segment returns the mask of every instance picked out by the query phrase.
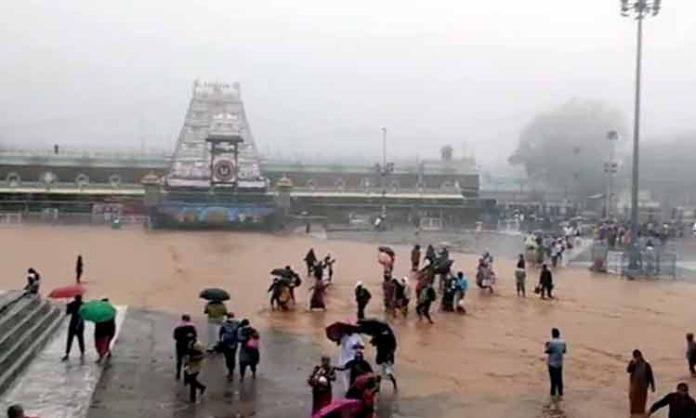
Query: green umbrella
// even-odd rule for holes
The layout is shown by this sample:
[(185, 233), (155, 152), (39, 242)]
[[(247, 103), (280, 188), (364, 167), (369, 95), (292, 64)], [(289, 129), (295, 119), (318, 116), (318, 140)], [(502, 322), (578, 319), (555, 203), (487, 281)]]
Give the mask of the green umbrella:
[(80, 309), (79, 313), (85, 320), (97, 323), (105, 322), (113, 319), (116, 315), (116, 309), (108, 301), (96, 300), (84, 302)]

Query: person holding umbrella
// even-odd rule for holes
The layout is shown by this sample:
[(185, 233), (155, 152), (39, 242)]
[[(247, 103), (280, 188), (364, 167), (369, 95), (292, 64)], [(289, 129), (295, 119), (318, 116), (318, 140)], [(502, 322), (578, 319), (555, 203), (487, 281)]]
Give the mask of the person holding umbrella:
[(389, 378), (393, 385), (394, 391), (398, 390), (394, 371), (395, 355), (397, 344), (394, 333), (390, 325), (385, 322), (375, 319), (362, 320), (358, 322), (359, 332), (372, 336), (370, 342), (376, 349), (376, 356), (375, 363), (381, 367), (381, 372), (385, 377)]
[(383, 265), (384, 274), (391, 276), (394, 267), (395, 259), (395, 253), (390, 247), (380, 246), (378, 249), (378, 262)]
[[(114, 310), (114, 315), (109, 319), (95, 323), (94, 338), (95, 344), (95, 348), (99, 357), (95, 363), (101, 363), (104, 358), (110, 358), (111, 354), (110, 345), (116, 331), (115, 316), (115, 308)], [(111, 306), (107, 297), (101, 300), (101, 301)]]
[(78, 337), (78, 342), (82, 358), (84, 355), (84, 320), (80, 313), (80, 309), (83, 303), (82, 299), (85, 289), (79, 285), (71, 285), (53, 289), (48, 295), (49, 298), (60, 299), (66, 299), (71, 298), (75, 299), (66, 305), (66, 315), (70, 317), (68, 327), (66, 354), (60, 359), (65, 362), (68, 359), (74, 337)]
[[(364, 345), (360, 335), (349, 329), (341, 338), (339, 343), (340, 345), (339, 365), (342, 369), (346, 364), (354, 358), (356, 353), (364, 349)], [(347, 392), (351, 385), (350, 378), (350, 373), (345, 372), (342, 375), (342, 379), (344, 384), (344, 388)]]
[(115, 322), (116, 310), (107, 298), (100, 300), (94, 300), (83, 303), (79, 309), (79, 314), (85, 321), (95, 322), (94, 340), (95, 344), (95, 348), (99, 357), (96, 362), (99, 363), (106, 357), (111, 357), (110, 344), (115, 334), (116, 328)]
[(70, 316), (68, 327), (67, 343), (65, 355), (62, 357), (61, 361), (67, 361), (71, 350), (73, 339), (77, 337), (79, 347), (81, 355), (81, 357), (84, 357), (85, 350), (84, 339), (84, 329), (85, 327), (84, 320), (79, 312), (83, 304), (81, 293), (74, 296), (74, 300), (67, 304), (66, 309), (66, 315)]
[(210, 352), (214, 351), (219, 341), (219, 329), (222, 323), (225, 319), (228, 311), (223, 301), (228, 300), (229, 299), (229, 295), (225, 290), (216, 288), (210, 288), (202, 291), (199, 295), (202, 298), (208, 301), (205, 306), (204, 313), (207, 317), (207, 343), (208, 345), (207, 350)]
[[(357, 351), (364, 349), (364, 344), (358, 332), (358, 327), (352, 323), (344, 322), (335, 322), (325, 328), (327, 338), (340, 346), (339, 355), (337, 365), (341, 370), (349, 361), (353, 359)], [(348, 373), (342, 371), (341, 376), (346, 392), (350, 387), (350, 377)]]

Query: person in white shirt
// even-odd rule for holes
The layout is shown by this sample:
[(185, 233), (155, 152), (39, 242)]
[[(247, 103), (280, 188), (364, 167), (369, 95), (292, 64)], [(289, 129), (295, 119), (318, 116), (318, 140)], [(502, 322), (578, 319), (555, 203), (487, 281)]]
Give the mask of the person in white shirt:
[[(340, 343), (340, 350), (338, 362), (338, 367), (345, 367), (346, 364), (354, 358), (357, 351), (364, 349), (364, 344), (359, 334), (355, 333), (346, 333), (341, 338)], [(349, 371), (341, 371), (341, 376), (346, 392), (350, 387), (350, 375)]]

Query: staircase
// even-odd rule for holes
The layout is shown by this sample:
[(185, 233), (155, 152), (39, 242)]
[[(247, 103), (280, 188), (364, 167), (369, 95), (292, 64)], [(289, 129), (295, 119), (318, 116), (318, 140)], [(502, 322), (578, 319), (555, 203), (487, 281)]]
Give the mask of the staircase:
[(20, 292), (9, 292), (0, 295), (0, 394), (6, 391), (15, 379), (45, 345), (63, 319), (60, 310), (49, 302), (36, 296), (25, 296)]

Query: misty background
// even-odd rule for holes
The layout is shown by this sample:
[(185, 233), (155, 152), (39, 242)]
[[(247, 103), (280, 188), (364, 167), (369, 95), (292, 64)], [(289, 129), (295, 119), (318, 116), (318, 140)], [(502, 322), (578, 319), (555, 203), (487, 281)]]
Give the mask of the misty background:
[[(613, 115), (600, 123), (621, 131), (620, 150), (628, 146), (631, 133), (635, 55), (635, 21), (619, 16), (619, 0), (560, 1), (556, 0), (464, 2), (460, 1), (409, 2), (357, 0), (349, 2), (299, 1), (132, 1), (106, 2), (70, 0), (62, 1), (5, 1), (0, 8), (0, 147), (36, 148), (56, 143), (76, 147), (121, 148), (173, 150), (190, 99), (193, 80), (240, 82), (247, 115), (259, 148), (266, 155), (288, 158), (376, 158), (380, 152), (380, 125), (388, 128), (389, 155), (400, 157), (437, 157), (441, 145), (452, 144), (457, 157), (466, 148), (485, 169), (508, 170), (518, 151), (518, 141), (540, 115), (553, 113), (578, 100), (594, 104)], [(692, 0), (665, 0), (659, 17), (648, 19), (645, 26), (643, 130), (646, 145), (678, 139), (693, 141), (696, 94), (696, 3)]]

